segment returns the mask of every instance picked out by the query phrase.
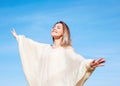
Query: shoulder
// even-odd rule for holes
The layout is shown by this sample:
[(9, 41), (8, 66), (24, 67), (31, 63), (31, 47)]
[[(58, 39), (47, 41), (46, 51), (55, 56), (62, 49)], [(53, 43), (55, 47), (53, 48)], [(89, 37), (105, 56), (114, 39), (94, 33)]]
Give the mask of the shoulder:
[(67, 50), (68, 50), (71, 49), (69, 50), (74, 50), (72, 46), (68, 46), (64, 48)]
[(74, 50), (75, 49), (71, 46), (67, 46), (66, 48), (65, 46), (65, 50), (68, 52), (73, 52)]
[(18, 35), (18, 39), (17, 37), (18, 43), (22, 43), (31, 44), (33, 46), (50, 46), (50, 44), (40, 42), (27, 37), (24, 35)]

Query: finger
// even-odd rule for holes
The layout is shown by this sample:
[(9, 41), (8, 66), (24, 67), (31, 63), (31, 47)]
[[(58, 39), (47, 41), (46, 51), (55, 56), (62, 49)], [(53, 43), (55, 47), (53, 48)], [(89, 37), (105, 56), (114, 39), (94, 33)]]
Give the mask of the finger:
[(95, 65), (95, 61), (97, 60), (93, 60), (90, 65), (93, 66)]
[(105, 63), (105, 60), (103, 59), (98, 63)]
[(105, 59), (101, 58), (99, 59), (98, 60), (99, 63), (104, 63), (105, 61)]
[(14, 28), (13, 28), (11, 32), (15, 35), (17, 35), (17, 34)]
[(12, 28), (11, 32), (14, 33), (14, 29)]
[(97, 60), (93, 60), (92, 63), (95, 63), (96, 61)]
[(100, 64), (95, 67), (98, 67), (105, 66), (105, 64)]
[(12, 32), (15, 32), (15, 30), (16, 29), (12, 28)]
[(96, 59), (94, 63), (92, 63), (92, 67), (95, 67), (100, 64), (98, 62)]
[(98, 66), (103, 65), (104, 62), (102, 61), (100, 62), (96, 62), (95, 66)]
[(17, 38), (17, 33), (16, 33), (14, 28), (12, 28), (12, 31), (11, 31), (14, 37)]
[(100, 64), (98, 60), (96, 60), (93, 64), (94, 67), (96, 67)]
[(103, 59), (104, 58), (100, 58), (99, 60), (98, 58), (98, 62), (102, 61)]

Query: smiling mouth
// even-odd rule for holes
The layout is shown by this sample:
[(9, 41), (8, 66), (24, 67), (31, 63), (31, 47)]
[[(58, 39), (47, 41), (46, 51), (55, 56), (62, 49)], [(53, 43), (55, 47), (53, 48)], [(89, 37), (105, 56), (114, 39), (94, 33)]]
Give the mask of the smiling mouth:
[(57, 31), (53, 31), (55, 30), (51, 31), (57, 33)]

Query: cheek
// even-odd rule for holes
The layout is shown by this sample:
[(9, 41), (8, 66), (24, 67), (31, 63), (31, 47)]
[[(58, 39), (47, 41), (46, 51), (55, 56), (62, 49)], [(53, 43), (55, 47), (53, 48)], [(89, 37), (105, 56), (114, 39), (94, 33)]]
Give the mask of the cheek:
[(54, 36), (55, 35), (51, 30), (51, 36)]
[(55, 32), (52, 32), (51, 30), (51, 35), (52, 37), (59, 36), (59, 34)]
[(63, 35), (63, 30), (59, 30), (59, 35)]

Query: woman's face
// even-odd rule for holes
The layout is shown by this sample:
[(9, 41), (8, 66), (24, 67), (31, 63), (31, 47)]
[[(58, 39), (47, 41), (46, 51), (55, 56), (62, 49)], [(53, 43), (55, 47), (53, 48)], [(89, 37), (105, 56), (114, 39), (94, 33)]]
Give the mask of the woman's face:
[(63, 36), (63, 25), (61, 23), (57, 23), (59, 24), (56, 24), (53, 28), (51, 32), (51, 36), (54, 38), (58, 38), (57, 39)]

